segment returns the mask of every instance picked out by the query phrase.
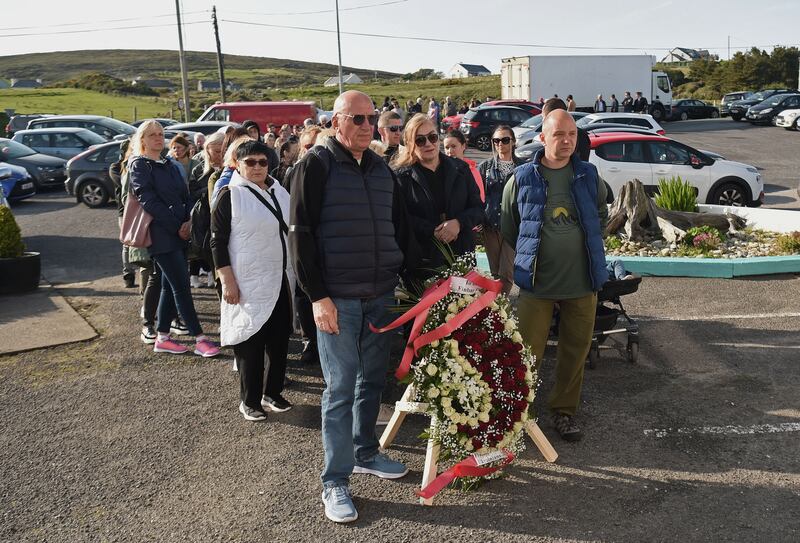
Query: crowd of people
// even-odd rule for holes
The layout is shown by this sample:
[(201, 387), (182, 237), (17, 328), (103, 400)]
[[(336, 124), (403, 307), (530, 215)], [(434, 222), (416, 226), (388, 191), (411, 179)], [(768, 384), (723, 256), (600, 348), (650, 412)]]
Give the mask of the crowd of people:
[[(192, 289), (211, 285), (220, 297), (220, 345), (231, 348), (240, 379), (239, 412), (248, 421), (265, 421), (268, 411), (284, 412), (293, 405), (283, 396), (290, 334), (298, 328), (303, 341), (302, 362), (320, 364), (326, 385), (321, 401), (324, 466), (321, 476), (326, 517), (341, 523), (358, 518), (349, 485), (351, 473), (366, 473), (390, 480), (404, 476), (408, 468), (380, 452), (375, 431), (389, 364), (390, 336), (369, 331), (388, 323), (398, 282), (418, 291), (447, 262), (446, 255), (473, 253), (478, 237), (484, 245), (492, 274), (502, 281), (504, 293), (519, 285), (519, 328), (541, 361), (555, 304), (561, 308), (555, 384), (549, 401), (554, 427), (565, 441), (582, 437), (574, 418), (579, 403), (584, 361), (590, 346), (597, 292), (607, 277), (601, 232), (606, 216), (606, 190), (594, 167), (580, 157), (579, 133), (565, 103), (556, 97), (543, 103), (543, 151), (523, 166), (514, 155), (515, 138), (510, 126), (497, 126), (492, 136), (493, 156), (479, 164), (465, 158), (466, 140), (458, 130), (439, 135), (440, 117), (460, 110), (448, 97), (440, 104), (432, 98), (423, 114), (421, 98), (402, 109), (398, 101), (387, 97), (381, 107), (359, 91), (348, 91), (337, 97), (331, 118), (309, 119), (301, 126), (265, 126), (249, 121), (197, 140), (178, 135), (165, 146), (163, 127), (155, 120), (142, 123), (112, 171), (119, 181), (121, 206), (132, 197), (154, 218), (150, 226), (152, 246), (123, 250), (123, 278), (129, 287), (133, 266), (141, 265), (142, 323), (141, 339), (159, 353), (181, 354), (191, 350), (204, 358), (216, 356), (220, 348), (203, 333), (192, 299)], [(178, 335), (193, 335), (192, 347), (177, 340)]]

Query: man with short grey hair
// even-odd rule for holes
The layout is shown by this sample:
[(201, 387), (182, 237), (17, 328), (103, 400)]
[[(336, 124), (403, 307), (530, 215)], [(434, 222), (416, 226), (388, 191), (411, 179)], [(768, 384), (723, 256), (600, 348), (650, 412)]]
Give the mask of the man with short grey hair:
[(384, 326), (392, 320), (387, 310), (392, 306), (399, 273), (415, 266), (418, 251), (402, 197), (393, 173), (381, 158), (368, 148), (377, 119), (370, 96), (350, 89), (335, 100), (332, 122), (336, 134), (323, 145), (314, 147), (296, 164), (291, 176), (290, 225), (289, 241), (291, 254), (299, 283), (312, 302), (321, 365), (326, 386), (322, 399), (322, 436), (324, 452), (324, 466), (321, 476), (326, 517), (335, 522), (352, 522), (358, 518), (348, 483), (352, 473), (370, 474), (387, 479), (400, 478), (408, 472), (406, 466), (380, 453), (375, 428), (389, 360), (389, 335), (372, 333), (368, 325)]

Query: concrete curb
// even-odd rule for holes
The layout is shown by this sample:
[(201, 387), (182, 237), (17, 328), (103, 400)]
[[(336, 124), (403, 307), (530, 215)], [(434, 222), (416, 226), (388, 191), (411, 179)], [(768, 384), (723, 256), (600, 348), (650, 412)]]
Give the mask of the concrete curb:
[[(729, 278), (746, 276), (792, 273), (800, 273), (800, 256), (755, 257), (749, 258), (725, 259), (677, 257), (644, 257), (622, 256), (608, 256), (606, 261), (621, 260), (629, 272), (644, 276), (715, 278)], [(483, 271), (489, 271), (488, 259), (484, 253), (476, 253), (478, 268)]]

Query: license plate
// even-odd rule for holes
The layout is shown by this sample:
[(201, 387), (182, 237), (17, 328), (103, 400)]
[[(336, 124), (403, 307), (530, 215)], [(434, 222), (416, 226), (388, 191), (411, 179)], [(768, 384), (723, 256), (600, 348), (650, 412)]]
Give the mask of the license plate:
[(21, 185), (21, 189), (24, 190), (30, 189), (34, 187), (34, 184), (31, 182), (27, 183), (25, 183)]

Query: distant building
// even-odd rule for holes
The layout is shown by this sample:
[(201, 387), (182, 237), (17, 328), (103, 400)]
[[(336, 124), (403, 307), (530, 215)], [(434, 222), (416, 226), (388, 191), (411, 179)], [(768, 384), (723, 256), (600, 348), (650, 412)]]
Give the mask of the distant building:
[(699, 50), (680, 47), (676, 47), (669, 52), (660, 62), (665, 63), (682, 63), (705, 59), (710, 60), (716, 57), (712, 56), (708, 50)]
[[(220, 85), (218, 81), (210, 81), (198, 80), (197, 89), (200, 92), (218, 92), (220, 89)], [(226, 81), (226, 90), (231, 91), (237, 91), (241, 90), (241, 86), (230, 81)]]
[[(343, 84), (360, 84), (364, 82), (360, 77), (353, 73), (343, 76)], [(339, 82), (339, 77), (332, 77), (324, 82), (324, 86), (338, 86)]]
[(168, 90), (172, 91), (175, 90), (175, 85), (171, 81), (162, 79), (144, 79), (140, 76), (132, 80), (131, 83), (133, 86), (140, 85), (145, 85), (150, 88), (154, 90)]
[(492, 75), (491, 73), (484, 65), (476, 65), (461, 63), (457, 63), (451, 69), (448, 74), (448, 78), (463, 78)]
[(34, 80), (26, 79), (22, 79), (10, 78), (10, 88), (39, 88), (43, 86), (42, 79), (39, 78)]

